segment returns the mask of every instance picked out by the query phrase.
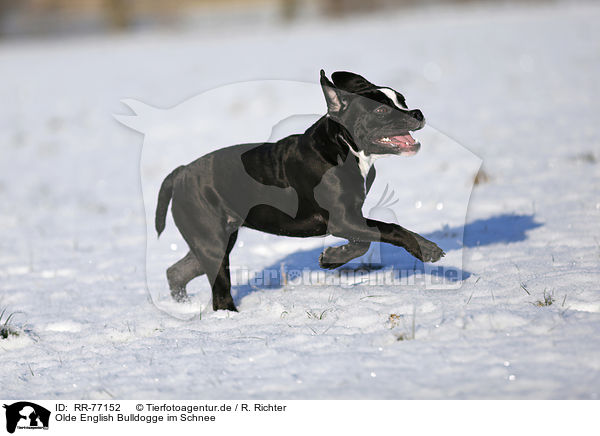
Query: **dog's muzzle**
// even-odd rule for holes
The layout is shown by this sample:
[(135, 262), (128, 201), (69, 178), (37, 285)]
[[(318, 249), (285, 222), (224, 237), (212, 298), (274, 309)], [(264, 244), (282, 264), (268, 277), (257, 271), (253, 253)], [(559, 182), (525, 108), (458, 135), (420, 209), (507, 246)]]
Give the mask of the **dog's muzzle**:
[(404, 154), (415, 154), (419, 151), (420, 147), (420, 143), (413, 138), (410, 133), (404, 133), (406, 134), (385, 136), (377, 139), (376, 143), (388, 146), (395, 151)]

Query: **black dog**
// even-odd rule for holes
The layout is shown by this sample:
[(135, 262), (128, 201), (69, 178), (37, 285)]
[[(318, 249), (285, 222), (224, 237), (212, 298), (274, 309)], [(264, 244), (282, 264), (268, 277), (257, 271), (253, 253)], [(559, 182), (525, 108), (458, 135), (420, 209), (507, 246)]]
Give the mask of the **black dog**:
[(325, 249), (318, 260), (322, 268), (336, 268), (367, 252), (371, 242), (385, 242), (401, 247), (420, 260), (435, 262), (445, 254), (436, 244), (397, 225), (364, 218), (361, 209), (375, 176), (374, 160), (385, 155), (414, 155), (421, 147), (408, 132), (423, 128), (425, 120), (420, 110), (409, 110), (402, 95), (389, 88), (375, 86), (359, 75), (347, 72), (332, 73), (333, 84), (321, 69), (320, 80), (327, 104), (327, 113), (302, 134), (292, 135), (273, 143), (236, 145), (212, 152), (185, 166), (178, 167), (164, 179), (159, 192), (155, 226), (159, 235), (164, 229), (168, 205), (172, 198), (172, 214), (177, 227), (190, 248), (190, 252), (166, 271), (172, 296), (179, 301), (187, 298), (186, 284), (196, 277), (206, 273), (212, 287), (213, 309), (236, 310), (230, 291), (229, 254), (235, 244), (239, 227), (244, 226), (272, 234), (296, 237), (331, 235), (347, 239), (347, 244)]

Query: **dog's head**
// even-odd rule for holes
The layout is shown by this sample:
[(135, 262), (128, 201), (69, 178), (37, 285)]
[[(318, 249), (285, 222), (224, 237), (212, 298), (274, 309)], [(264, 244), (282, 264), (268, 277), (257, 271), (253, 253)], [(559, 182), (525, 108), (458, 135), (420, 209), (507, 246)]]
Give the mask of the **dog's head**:
[(425, 124), (425, 118), (419, 109), (408, 109), (404, 98), (401, 94), (388, 87), (379, 87), (371, 83), (359, 75), (349, 72), (333, 72), (332, 77), (333, 83), (326, 76), (322, 69), (320, 80), (327, 104), (329, 117), (343, 126), (350, 134), (354, 143), (365, 155), (380, 155), (384, 154), (407, 155), (415, 155), (420, 148), (420, 143), (413, 138), (410, 133), (423, 128)]

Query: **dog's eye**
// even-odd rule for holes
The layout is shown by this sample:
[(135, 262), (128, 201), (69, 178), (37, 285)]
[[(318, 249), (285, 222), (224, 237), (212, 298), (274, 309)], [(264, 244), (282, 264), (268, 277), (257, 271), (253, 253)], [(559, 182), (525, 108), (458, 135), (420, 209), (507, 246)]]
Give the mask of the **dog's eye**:
[(383, 105), (378, 107), (374, 110), (375, 113), (380, 114), (384, 114), (389, 112), (390, 111), (389, 107)]

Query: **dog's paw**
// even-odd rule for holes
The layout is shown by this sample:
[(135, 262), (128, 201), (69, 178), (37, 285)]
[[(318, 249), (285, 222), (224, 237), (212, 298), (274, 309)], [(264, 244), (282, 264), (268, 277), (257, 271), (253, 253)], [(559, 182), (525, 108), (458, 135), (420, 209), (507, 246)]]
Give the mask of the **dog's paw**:
[(214, 311), (221, 310), (227, 310), (235, 312), (239, 312), (238, 311), (231, 297), (220, 300), (214, 300), (213, 298), (213, 309)]
[(180, 288), (182, 289), (171, 290), (171, 295), (173, 299), (177, 302), (182, 303), (190, 301), (185, 288)]
[(415, 234), (415, 243), (410, 246), (407, 250), (412, 255), (423, 262), (435, 262), (439, 260), (445, 256), (445, 252), (435, 243)]
[(320, 254), (319, 259), (319, 264), (321, 268), (326, 269), (335, 269), (345, 264), (347, 262), (342, 262), (339, 258), (343, 251), (343, 245), (338, 247), (328, 247)]

